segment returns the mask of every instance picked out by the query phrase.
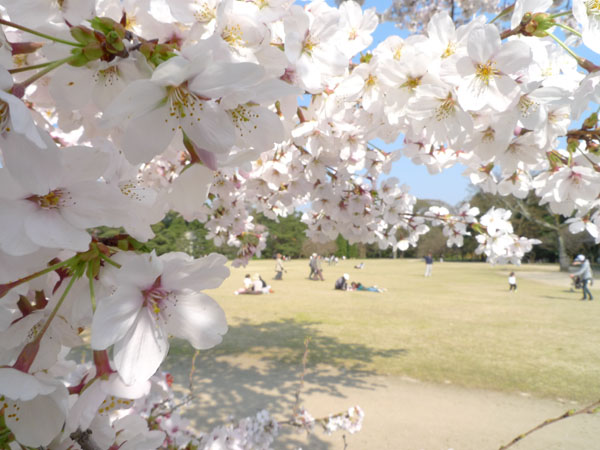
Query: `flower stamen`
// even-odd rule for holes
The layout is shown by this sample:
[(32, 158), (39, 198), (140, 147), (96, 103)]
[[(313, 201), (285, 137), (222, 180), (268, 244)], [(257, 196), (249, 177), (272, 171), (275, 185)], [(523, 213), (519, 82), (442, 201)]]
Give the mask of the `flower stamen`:
[(494, 77), (498, 76), (500, 72), (495, 68), (495, 61), (489, 61), (484, 64), (478, 64), (476, 67), (476, 77), (487, 86)]

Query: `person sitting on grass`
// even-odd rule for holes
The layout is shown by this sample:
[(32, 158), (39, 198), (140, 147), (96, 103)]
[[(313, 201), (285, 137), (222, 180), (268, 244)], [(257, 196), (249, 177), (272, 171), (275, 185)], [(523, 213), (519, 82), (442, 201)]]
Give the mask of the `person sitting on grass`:
[(246, 294), (254, 294), (254, 284), (251, 278), (250, 274), (246, 274), (244, 280), (243, 279), (244, 287), (239, 289), (234, 292), (235, 295)]
[(257, 272), (253, 277), (253, 292), (256, 294), (268, 294), (272, 292), (271, 286), (267, 285), (267, 284)]
[(334, 289), (339, 290), (348, 290), (348, 286), (347, 282), (349, 279), (349, 274), (345, 273), (344, 272), (343, 276), (336, 280), (335, 284)]
[(272, 293), (274, 292), (270, 285), (268, 285), (266, 281), (258, 274), (256, 274), (261, 283), (261, 288), (263, 293), (267, 294)]
[(351, 289), (353, 290), (360, 291), (364, 291), (381, 293), (385, 291), (386, 290), (382, 288), (378, 288), (377, 286), (365, 287), (362, 283), (358, 282), (352, 282), (351, 285)]

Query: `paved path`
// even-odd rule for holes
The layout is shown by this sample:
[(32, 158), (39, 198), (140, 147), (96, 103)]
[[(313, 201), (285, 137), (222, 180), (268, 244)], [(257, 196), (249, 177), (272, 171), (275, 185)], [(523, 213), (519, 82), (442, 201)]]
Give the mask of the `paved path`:
[[(306, 409), (316, 417), (342, 411), (356, 403), (362, 407), (366, 415), (362, 431), (346, 438), (348, 450), (495, 450), (516, 436), (549, 418), (557, 416), (567, 410), (583, 406), (567, 401), (537, 399), (520, 393), (510, 394), (463, 388), (452, 385), (437, 385), (399, 377), (388, 377), (353, 371), (342, 372), (322, 365), (308, 369), (301, 399)], [(278, 418), (285, 419), (290, 413), (300, 378), (301, 368), (280, 365), (248, 356), (238, 357), (227, 356), (197, 361), (194, 379), (195, 391), (199, 393), (198, 401), (186, 413), (198, 429), (207, 430), (212, 425), (224, 423), (231, 414), (240, 417), (254, 414), (258, 409), (266, 408)], [(600, 414), (578, 416), (550, 426), (534, 434), (512, 448), (516, 450), (600, 450)], [(319, 431), (309, 436), (283, 431), (284, 436), (276, 441), (275, 449), (332, 450), (345, 449), (341, 434), (327, 436)], [(173, 357), (165, 368), (174, 374), (177, 382), (187, 385), (188, 360)]]

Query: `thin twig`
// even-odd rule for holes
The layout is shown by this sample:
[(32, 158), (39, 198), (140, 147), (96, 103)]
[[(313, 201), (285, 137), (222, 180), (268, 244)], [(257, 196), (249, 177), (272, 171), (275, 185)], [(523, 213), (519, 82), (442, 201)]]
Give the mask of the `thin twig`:
[(195, 371), (195, 363), (196, 359), (200, 352), (199, 350), (196, 350), (192, 358), (191, 367), (188, 375), (189, 385), (188, 383), (189, 394), (185, 395), (181, 402), (177, 404), (163, 412), (153, 413), (170, 402), (170, 399), (168, 398), (156, 404), (152, 407), (150, 415), (153, 417), (158, 417), (163, 416), (169, 414), (173, 412), (177, 409), (189, 403), (194, 400), (193, 387), (193, 375)]
[(65, 40), (49, 35), (40, 32), (9, 21), (0, 18), (0, 24), (21, 30), (34, 35), (56, 42), (71, 46), (78, 47), (84, 47), (84, 45), (77, 42), (73, 42)]
[(304, 342), (305, 348), (303, 356), (302, 363), (303, 368), (300, 379), (300, 384), (295, 394), (296, 400), (293, 409), (293, 416), (297, 416), (300, 405), (300, 395), (304, 385), (304, 379), (306, 372), (306, 368), (309, 349), (309, 345), (311, 338), (307, 337)]
[(191, 366), (188, 377), (189, 383), (188, 387), (190, 392), (190, 396), (194, 395), (193, 394), (193, 375), (195, 371), (195, 362), (200, 352), (199, 350), (196, 350), (192, 358), (191, 365)]
[(545, 421), (535, 427), (524, 433), (516, 437), (509, 443), (505, 445), (500, 447), (499, 450), (505, 450), (512, 446), (526, 437), (531, 434), (549, 425), (559, 421), (576, 415), (585, 414), (591, 414), (595, 413), (598, 408), (600, 408), (600, 400), (599, 400), (577, 411), (573, 410), (569, 410), (562, 414), (562, 415), (555, 418), (545, 420)]

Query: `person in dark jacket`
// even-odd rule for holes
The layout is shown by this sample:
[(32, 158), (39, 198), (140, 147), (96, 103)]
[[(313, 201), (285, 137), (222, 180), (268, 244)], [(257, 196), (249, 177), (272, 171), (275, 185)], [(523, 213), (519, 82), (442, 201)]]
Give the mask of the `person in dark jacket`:
[(343, 276), (336, 280), (335, 285), (336, 286), (334, 286), (336, 290), (346, 290), (348, 289), (348, 285), (347, 283), (349, 279), (349, 274), (345, 273), (344, 272)]
[(432, 254), (430, 253), (424, 257), (426, 265), (425, 273), (424, 276), (426, 277), (430, 277), (432, 274), (432, 269), (433, 261)]

